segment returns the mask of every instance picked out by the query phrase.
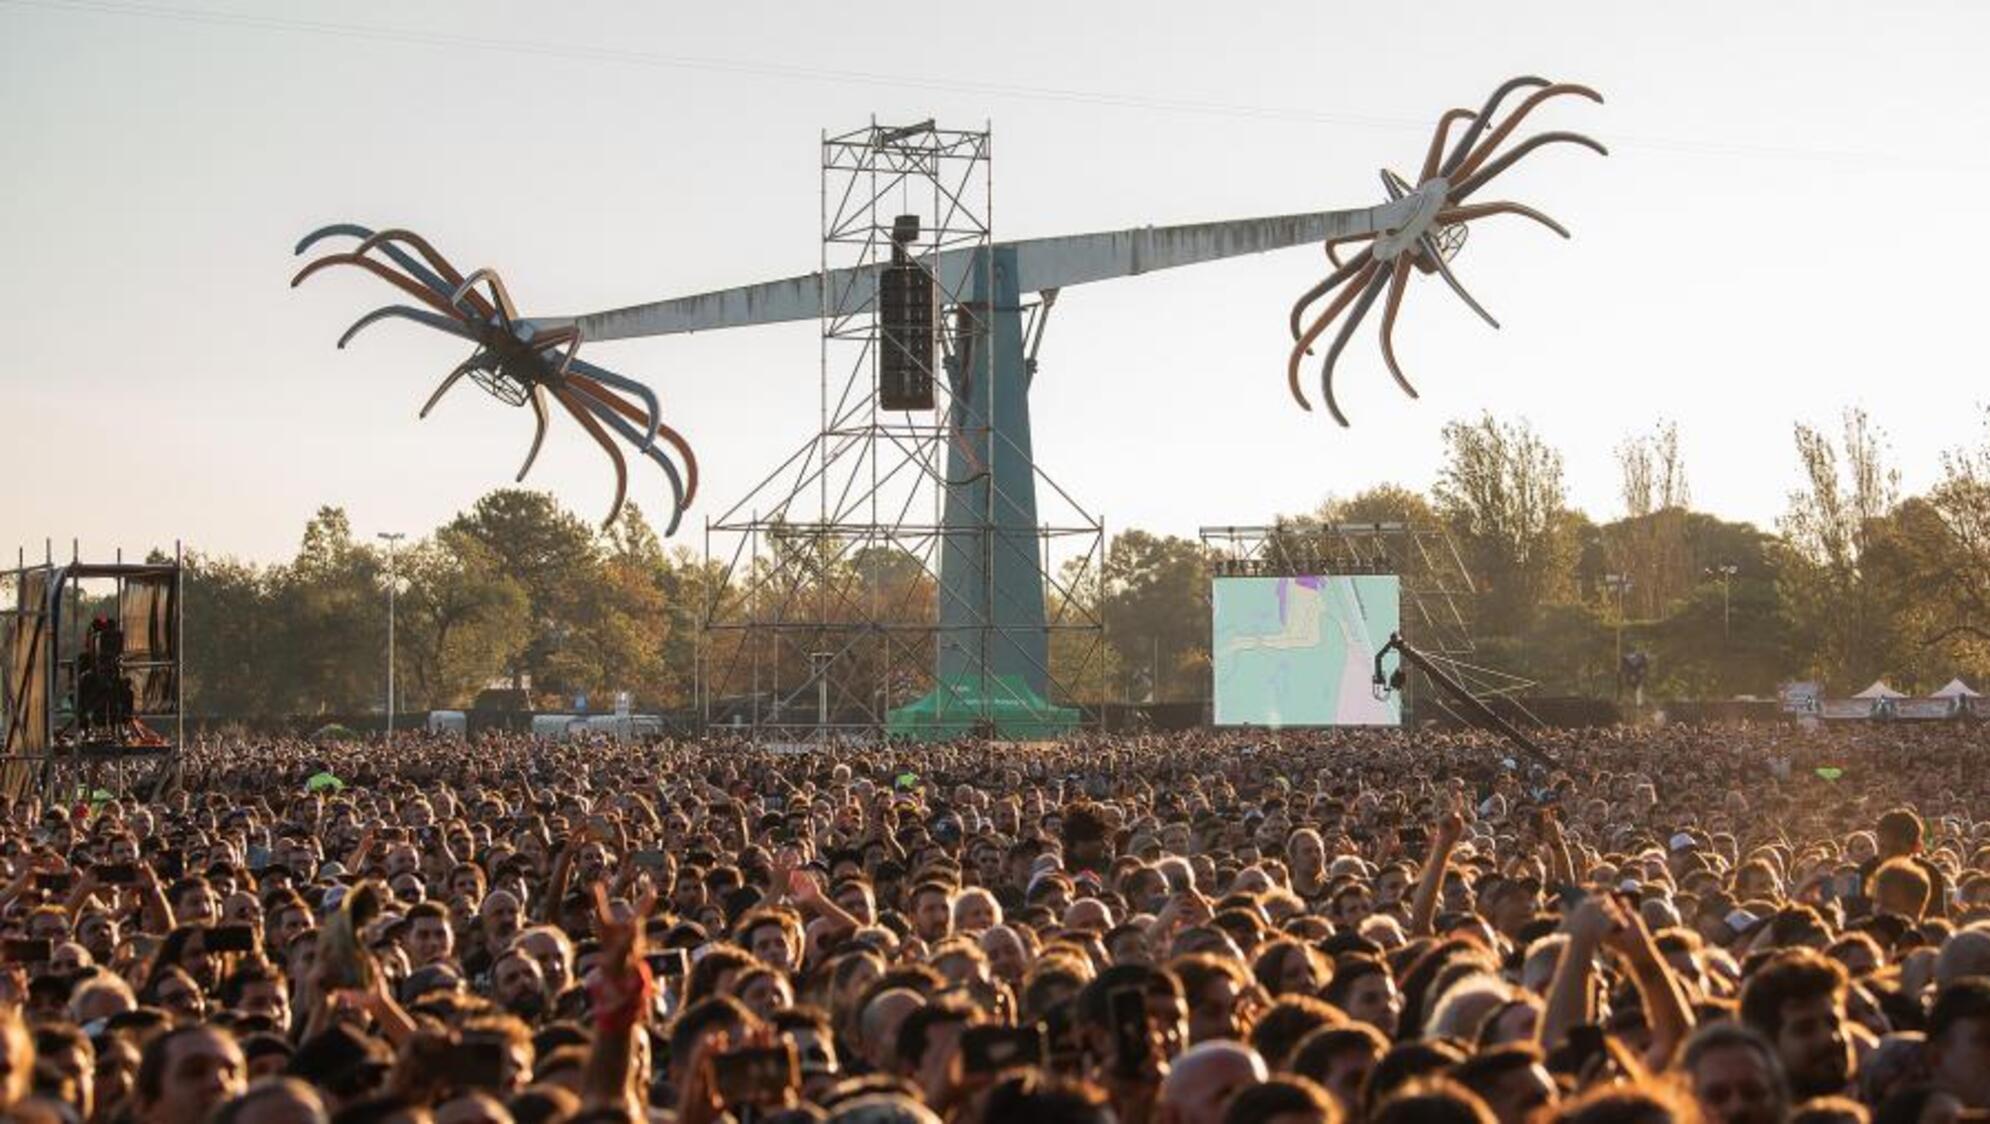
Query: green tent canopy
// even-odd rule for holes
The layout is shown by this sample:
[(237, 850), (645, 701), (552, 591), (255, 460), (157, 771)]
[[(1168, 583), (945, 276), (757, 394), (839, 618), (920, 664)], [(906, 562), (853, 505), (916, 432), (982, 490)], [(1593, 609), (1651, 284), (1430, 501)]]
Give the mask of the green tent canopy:
[(988, 677), (986, 698), (979, 677), (939, 683), (931, 693), (908, 705), (888, 712), (887, 731), (890, 736), (924, 740), (947, 740), (964, 736), (980, 728), (990, 728), (999, 737), (1018, 740), (1047, 739), (1068, 733), (1079, 725), (1080, 714), (1076, 708), (1055, 706), (1033, 691), (1020, 676), (1001, 675)]

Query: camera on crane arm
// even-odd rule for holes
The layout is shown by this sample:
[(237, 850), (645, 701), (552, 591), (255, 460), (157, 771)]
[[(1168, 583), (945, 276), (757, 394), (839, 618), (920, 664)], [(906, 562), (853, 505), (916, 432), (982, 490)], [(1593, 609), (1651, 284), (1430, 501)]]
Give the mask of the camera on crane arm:
[(1400, 653), (1403, 642), (1400, 634), (1392, 634), (1389, 641), (1375, 655), (1371, 691), (1374, 698), (1379, 701), (1386, 700), (1392, 692), (1402, 692), (1407, 680), (1406, 671), (1399, 653), (1396, 666), (1392, 672), (1384, 672), (1384, 658), (1393, 651)]

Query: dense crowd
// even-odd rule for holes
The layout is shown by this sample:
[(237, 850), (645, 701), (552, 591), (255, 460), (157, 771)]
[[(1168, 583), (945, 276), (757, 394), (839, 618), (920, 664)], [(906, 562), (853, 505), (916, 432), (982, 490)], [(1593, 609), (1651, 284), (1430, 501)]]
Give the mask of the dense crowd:
[(768, 1120), (1302, 1124), (1338, 1121), (1937, 1122), (1990, 1112), (1990, 779), (1972, 726), (1833, 729), (1656, 727), (1544, 734), (1547, 764), (1480, 734), (1235, 732), (778, 752), (731, 741), (553, 744), (503, 737), (326, 744), (219, 737), (188, 751), (178, 787), (154, 801), (99, 788), (57, 805), (17, 800), (5, 822), (0, 981), (0, 1104), (15, 1120), (189, 1122)]

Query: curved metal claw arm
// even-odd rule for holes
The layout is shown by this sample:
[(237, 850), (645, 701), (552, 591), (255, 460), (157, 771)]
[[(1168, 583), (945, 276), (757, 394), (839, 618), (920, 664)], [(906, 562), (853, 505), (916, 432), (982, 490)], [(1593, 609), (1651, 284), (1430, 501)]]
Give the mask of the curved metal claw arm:
[(381, 320), (391, 318), (400, 318), (412, 321), (467, 339), (475, 338), (458, 320), (404, 305), (390, 305), (371, 311), (354, 322), (338, 340), (337, 347), (342, 350), (360, 331)]
[(450, 372), (433, 391), (419, 412), (418, 419), (425, 419), (440, 400), (455, 383), (472, 371), (488, 365), (494, 359), (488, 350), (480, 349)]
[[(674, 534), (681, 522), (686, 506), (684, 483), (676, 467), (661, 450), (652, 447), (643, 454), (659, 465), (669, 481), (673, 495), (673, 508), (670, 521), (663, 533), (666, 538)], [(640, 442), (640, 431), (624, 419), (610, 406), (597, 401), (575, 382), (570, 384), (583, 391), (575, 399), (634, 446)]]
[(1372, 258), (1372, 247), (1364, 249), (1318, 284), (1309, 289), (1295, 302), (1290, 315), (1290, 331), (1293, 339), (1297, 340), (1302, 332), (1301, 322), (1305, 311), (1312, 304), (1349, 278)]
[[(690, 507), (698, 500), (698, 460), (684, 436), (666, 424), (658, 424), (657, 431), (685, 462), (685, 507)], [(567, 375), (567, 382), (579, 384), (591, 392), (591, 397), (602, 402), (632, 422), (643, 422), (643, 418), (634, 406), (604, 386), (599, 386), (584, 374)], [(649, 456), (650, 448), (642, 448), (641, 455)]]
[(1401, 389), (1413, 400), (1421, 396), (1403, 373), (1394, 351), (1393, 330), (1402, 303), (1410, 268), (1416, 255), (1406, 252), (1398, 257), (1391, 277), (1380, 329), (1381, 347), (1386, 366)]
[(1501, 328), (1498, 321), (1465, 289), (1450, 268), (1434, 239), (1426, 234), (1421, 241), (1424, 253), (1434, 264), (1436, 269), (1451, 288), (1467, 305), (1495, 329)]
[(566, 350), (555, 369), (556, 376), (563, 378), (567, 375), (582, 340), (582, 331), (578, 326), (571, 325), (564, 327), (547, 330), (534, 335), (526, 341), (527, 345), (538, 351), (548, 351), (566, 345)]
[(1549, 216), (1535, 209), (1519, 203), (1501, 201), (1497, 202), (1468, 205), (1440, 211), (1434, 220), (1441, 225), (1448, 225), (1460, 222), (1467, 222), (1497, 214), (1514, 214), (1532, 219), (1566, 239), (1573, 237), (1568, 229)]
[[(382, 245), (381, 249), (398, 265), (440, 295), (446, 295), (452, 285), (411, 256), (391, 245)], [(358, 224), (340, 223), (319, 228), (304, 236), (295, 247), (294, 255), (302, 255), (318, 242), (328, 237), (349, 236), (365, 241), (376, 237), (376, 231)], [(353, 251), (359, 254), (364, 249)]]
[(1528, 87), (1546, 87), (1551, 84), (1548, 80), (1537, 76), (1521, 76), (1509, 80), (1498, 87), (1488, 99), (1472, 125), (1456, 145), (1438, 173), (1448, 180), (1477, 144), (1479, 138), (1490, 124), (1501, 102), (1515, 90)]
[(1475, 192), (1533, 150), (1554, 143), (1570, 143), (1586, 147), (1604, 156), (1609, 156), (1607, 147), (1592, 138), (1572, 132), (1548, 132), (1531, 137), (1455, 186), (1451, 198), (1454, 204), (1463, 203)]
[(1419, 175), (1419, 182), (1427, 181), (1437, 174), (1450, 127), (1457, 120), (1475, 119), (1479, 116), (1471, 110), (1461, 108), (1452, 108), (1441, 117), (1437, 125)]
[(1337, 423), (1346, 429), (1350, 423), (1338, 405), (1333, 386), (1333, 375), (1338, 359), (1344, 350), (1354, 331), (1370, 310), (1387, 282), (1388, 276), (1379, 267), (1362, 290), (1360, 298), (1341, 327), (1322, 365), (1322, 393), (1326, 407)]
[(628, 473), (625, 458), (590, 412), (579, 405), (564, 390), (554, 389), (552, 393), (566, 411), (588, 432), (610, 457), (615, 470), (616, 491), (609, 513), (603, 523), (603, 529), (613, 526), (621, 511), (626, 498)]
[(1371, 261), (1362, 267), (1350, 284), (1342, 288), (1340, 292), (1294, 345), (1288, 359), (1288, 387), (1295, 400), (1308, 412), (1313, 408), (1300, 389), (1299, 369), (1312, 344), (1368, 283), (1379, 270), (1379, 265)]
[(573, 369), (596, 382), (631, 394), (642, 400), (648, 413), (648, 419), (639, 419), (647, 428), (647, 436), (639, 445), (638, 452), (646, 454), (663, 428), (660, 399), (650, 387), (642, 383), (578, 358), (571, 360)]
[(1338, 268), (1344, 264), (1337, 252), (1337, 247), (1349, 243), (1355, 242), (1372, 241), (1377, 235), (1370, 233), (1347, 235), (1329, 239), (1324, 244), (1324, 251), (1331, 264)]
[(533, 382), (529, 399), (535, 418), (535, 428), (533, 440), (527, 456), (514, 481), (522, 483), (533, 465), (541, 449), (547, 430), (549, 420), (545, 402), (545, 387), (541, 384)]
[(1470, 177), (1516, 129), (1532, 111), (1544, 102), (1556, 96), (1571, 95), (1586, 98), (1598, 104), (1605, 102), (1602, 95), (1588, 86), (1571, 83), (1549, 85), (1535, 92), (1498, 126), (1453, 172), (1457, 179), (1462, 180)]
[(460, 311), (450, 306), (445, 295), (429, 289), (415, 279), (396, 272), (372, 258), (348, 253), (328, 255), (308, 263), (292, 278), (291, 287), (296, 287), (315, 273), (331, 265), (344, 264), (358, 266), (388, 281), (445, 316), (460, 317)]
[(313, 247), (316, 243), (330, 237), (348, 236), (363, 240), (371, 236), (376, 232), (372, 229), (355, 223), (333, 223), (313, 230), (302, 237), (294, 247), (293, 256), (301, 256)]
[(468, 275), (448, 298), (451, 306), (459, 306), (479, 280), (489, 282), (497, 301), (497, 308), (504, 320), (506, 329), (511, 330), (511, 324), (520, 318), (499, 275), (490, 267), (483, 267)]
[[(446, 294), (464, 282), (462, 274), (420, 235), (404, 229), (390, 228), (368, 236), (353, 252), (362, 254), (377, 246), (396, 260), (405, 263), (408, 259), (393, 246), (393, 242), (404, 242), (413, 247), (440, 276), (434, 287)], [(473, 304), (482, 316), (489, 318), (495, 310), (481, 295), (473, 292), (470, 296)]]

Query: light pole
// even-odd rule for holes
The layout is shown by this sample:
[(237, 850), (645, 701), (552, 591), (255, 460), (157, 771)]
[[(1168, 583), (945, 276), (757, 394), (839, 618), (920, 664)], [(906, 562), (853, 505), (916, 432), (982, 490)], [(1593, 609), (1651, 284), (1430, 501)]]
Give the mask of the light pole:
[(1605, 573), (1602, 578), (1604, 587), (1616, 596), (1617, 605), (1615, 639), (1617, 667), (1616, 674), (1620, 689), (1623, 678), (1623, 634), (1625, 594), (1632, 585), (1631, 577), (1623, 574)]
[(1710, 578), (1718, 578), (1723, 593), (1723, 641), (1725, 646), (1731, 638), (1731, 625), (1729, 592), (1731, 579), (1738, 573), (1738, 566), (1732, 563), (1722, 563), (1715, 566), (1707, 567), (1704, 571), (1704, 575)]
[(377, 538), (387, 543), (388, 568), (388, 594), (387, 682), (385, 719), (387, 740), (391, 742), (394, 720), (395, 692), (395, 611), (397, 587), (396, 560), (396, 545), (406, 536), (400, 532), (381, 532), (376, 534)]

